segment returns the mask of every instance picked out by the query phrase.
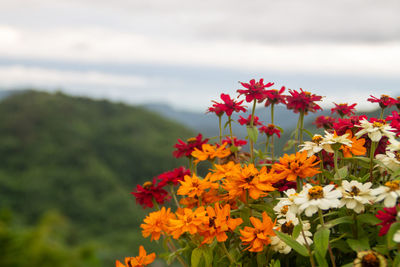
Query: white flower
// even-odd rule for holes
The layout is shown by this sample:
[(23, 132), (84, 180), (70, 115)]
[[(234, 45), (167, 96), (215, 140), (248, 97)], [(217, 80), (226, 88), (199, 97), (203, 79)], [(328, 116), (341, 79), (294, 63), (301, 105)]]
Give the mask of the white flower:
[(361, 128), (361, 130), (355, 134), (358, 138), (367, 133), (369, 138), (374, 142), (379, 142), (383, 135), (390, 139), (394, 138), (395, 133), (392, 131), (396, 130), (394, 129), (383, 120), (376, 121), (373, 123), (368, 122), (368, 120), (364, 119), (360, 121), (360, 125), (356, 125), (356, 126)]
[(331, 184), (324, 187), (318, 186), (313, 186), (309, 184), (306, 184), (303, 189), (295, 199), (294, 198), (294, 203), (299, 206), (299, 212), (305, 211), (306, 216), (310, 217), (320, 209), (327, 210), (331, 208), (335, 208), (339, 207), (340, 203), (339, 199), (342, 195), (341, 191), (335, 189), (335, 186)]
[(393, 237), (393, 241), (397, 243), (400, 243), (400, 230), (397, 230)]
[(325, 135), (323, 140), (322, 145), (327, 145), (340, 144), (345, 145), (351, 147), (352, 145), (352, 141), (346, 137), (350, 136), (348, 135), (350, 134), (346, 134), (339, 136), (335, 135), (334, 133), (330, 133), (326, 131), (325, 130)]
[(394, 181), (389, 181), (384, 184), (386, 185), (371, 190), (371, 194), (377, 196), (376, 200), (374, 201), (378, 202), (384, 200), (384, 206), (387, 207), (392, 207), (396, 205), (397, 200), (400, 196), (400, 180), (392, 180)]
[[(303, 232), (300, 232), (299, 236), (295, 240), (301, 244), (305, 244), (307, 242), (308, 245), (310, 245), (314, 242), (311, 238), (313, 234), (309, 231), (311, 228), (310, 223), (307, 221), (303, 221)], [(283, 254), (287, 254), (291, 251), (291, 247), (289, 246), (284, 242), (277, 236), (272, 236), (271, 239), (271, 249), (278, 252)], [(278, 230), (289, 235), (292, 235), (294, 227), (298, 224), (291, 221), (287, 221), (278, 226), (277, 224), (276, 230)], [(303, 235), (304, 232), (304, 237)]]
[(386, 149), (392, 152), (396, 151), (400, 151), (400, 142), (393, 138), (391, 139), (389, 139), (389, 143)]
[(394, 172), (400, 169), (400, 156), (399, 152), (395, 151), (396, 152), (387, 151), (386, 154), (379, 154), (375, 156), (376, 160), (380, 161), (385, 167), (383, 169), (381, 165), (377, 165), (382, 169), (387, 170), (391, 172)]
[(286, 221), (292, 221), (297, 224), (298, 222), (297, 216), (298, 208), (296, 204), (294, 204), (294, 199), (298, 196), (297, 192), (293, 189), (289, 189), (284, 192), (285, 195), (286, 193), (287, 198), (279, 198), (280, 201), (277, 204), (274, 208), (273, 208), (277, 215), (278, 221), (278, 223), (283, 223)]
[(320, 143), (323, 141), (323, 137), (321, 135), (315, 134), (317, 135), (314, 135), (311, 141), (306, 141), (302, 144), (299, 146), (303, 147), (299, 152), (307, 151), (309, 157), (319, 152), (324, 148), (322, 144)]
[(340, 202), (340, 206), (338, 207), (343, 207), (345, 204), (348, 209), (353, 209), (357, 214), (365, 210), (364, 205), (366, 204), (370, 204), (375, 197), (371, 195), (371, 189), (372, 183), (370, 182), (363, 184), (354, 180), (350, 182), (344, 180), (341, 187), (337, 189), (342, 190), (342, 198)]

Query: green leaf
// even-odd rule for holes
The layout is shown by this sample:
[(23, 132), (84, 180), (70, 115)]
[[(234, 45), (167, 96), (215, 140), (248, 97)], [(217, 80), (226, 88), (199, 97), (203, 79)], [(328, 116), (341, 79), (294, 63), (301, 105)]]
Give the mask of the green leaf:
[(211, 266), (212, 266), (213, 258), (213, 250), (211, 248), (207, 247), (203, 247), (203, 256), (205, 261), (205, 265), (206, 267)]
[(307, 135), (311, 138), (315, 135), (308, 130), (303, 128), (302, 131), (306, 133), (307, 133)]
[(392, 267), (393, 266), (400, 266), (400, 253), (398, 253), (394, 259)]
[(294, 228), (292, 233), (292, 237), (295, 239), (297, 239), (300, 234), (302, 228), (302, 224), (298, 223), (300, 224), (297, 224)]
[(400, 222), (396, 222), (391, 225), (389, 230), (386, 236), (387, 238), (388, 246), (391, 247), (395, 246), (396, 244), (393, 240), (394, 234), (398, 231), (396, 230), (400, 230)]
[(236, 145), (231, 145), (230, 148), (231, 152), (234, 153), (238, 151), (239, 150), (238, 147), (234, 146)]
[(322, 227), (315, 233), (314, 238), (314, 242), (315, 246), (314, 247), (315, 251), (321, 255), (324, 258), (328, 249), (329, 241), (330, 231), (328, 228)]
[(287, 151), (291, 149), (296, 143), (297, 145), (297, 141), (295, 140), (288, 140), (283, 149), (283, 151)]
[(367, 213), (369, 214), (365, 214), (359, 215), (357, 216), (357, 220), (361, 223), (367, 223), (365, 224), (375, 225), (381, 222), (375, 215), (371, 214)]
[(358, 252), (366, 250), (370, 250), (370, 246), (369, 244), (368, 237), (364, 237), (360, 239), (347, 239), (346, 241), (352, 250)]
[(352, 261), (351, 263), (345, 264), (340, 267), (353, 267), (354, 266)]
[(257, 266), (260, 267), (266, 266), (267, 262), (267, 260), (266, 253), (264, 252), (258, 252), (257, 255)]
[(191, 258), (191, 266), (194, 267), (198, 267), (203, 254), (203, 252), (200, 248), (196, 248), (192, 251)]
[(280, 261), (279, 260), (275, 260), (273, 264), (273, 267), (281, 267)]
[(280, 130), (283, 135), (284, 131), (283, 128), (279, 127), (280, 126), (275, 125), (276, 128)]
[(247, 126), (247, 132), (250, 139), (251, 140), (255, 143), (257, 142), (258, 135), (258, 131), (256, 127), (254, 125), (253, 127)]
[(308, 252), (307, 248), (302, 245), (295, 240), (290, 236), (284, 233), (277, 231), (274, 230), (274, 231), (278, 237), (297, 252), (303, 256), (308, 257)]
[(329, 267), (328, 262), (327, 264), (326, 258), (321, 255), (319, 254), (321, 253), (316, 252), (315, 255), (316, 261), (317, 259), (318, 265), (320, 267)]
[(348, 173), (348, 166), (343, 166), (345, 167), (340, 168), (336, 174), (335, 172), (334, 178), (338, 178), (342, 179), (346, 177), (347, 177)]
[(353, 218), (350, 216), (345, 216), (343, 217), (342, 217), (329, 221), (325, 223), (325, 227), (330, 228), (340, 224), (350, 224), (354, 222)]

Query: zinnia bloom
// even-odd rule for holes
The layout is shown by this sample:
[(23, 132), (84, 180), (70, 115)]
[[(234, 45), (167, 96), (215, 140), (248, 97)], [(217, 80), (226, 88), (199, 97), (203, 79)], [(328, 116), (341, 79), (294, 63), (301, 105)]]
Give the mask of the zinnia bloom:
[(245, 90), (238, 89), (237, 91), (240, 95), (244, 94), (246, 97), (246, 102), (252, 102), (255, 98), (258, 102), (262, 102), (265, 98), (265, 88), (270, 87), (275, 84), (271, 82), (264, 84), (264, 80), (260, 78), (259, 82), (256, 82), (255, 79), (251, 79), (249, 83), (246, 83), (240, 82), (242, 86), (246, 88)]
[(318, 128), (322, 128), (326, 130), (329, 130), (333, 128), (333, 125), (336, 121), (336, 119), (332, 117), (328, 116), (320, 115), (322, 116), (318, 116), (313, 123)]
[[(239, 147), (243, 146), (247, 144), (247, 141), (245, 140), (237, 139), (234, 135), (233, 140), (233, 144), (235, 147)], [(228, 146), (232, 146), (232, 141), (230, 136), (227, 136), (226, 138), (222, 140), (222, 143), (227, 143)]]
[(209, 218), (209, 224), (202, 226), (206, 229), (200, 233), (204, 238), (203, 243), (211, 243), (215, 237), (218, 242), (225, 242), (228, 237), (226, 233), (228, 231), (234, 231), (236, 227), (244, 221), (240, 218), (235, 219), (230, 217), (230, 211), (231, 209), (229, 204), (224, 205), (222, 208), (220, 204), (215, 204), (214, 208), (210, 206), (207, 207), (207, 214)]
[(331, 114), (332, 114), (336, 113), (342, 117), (347, 116), (354, 115), (355, 108), (354, 108), (357, 104), (355, 103), (351, 105), (349, 105), (346, 103), (338, 104), (334, 103), (335, 107), (331, 109)]
[(375, 216), (380, 220), (383, 222), (376, 224), (381, 226), (383, 226), (382, 227), (379, 232), (379, 236), (381, 236), (386, 235), (390, 228), (393, 223), (396, 222), (396, 218), (397, 212), (396, 206), (392, 206), (394, 207), (385, 207), (383, 211), (381, 210), (379, 210)]
[(286, 98), (287, 104), (287, 108), (289, 109), (293, 109), (294, 113), (304, 112), (305, 115), (309, 112), (315, 112), (318, 110), (322, 110), (322, 109), (319, 105), (314, 102), (319, 101), (321, 101), (322, 97), (303, 90), (300, 87), (300, 92), (299, 92), (295, 90), (289, 90), (290, 96), (289, 94)]
[(254, 227), (250, 227), (246, 226), (243, 230), (239, 230), (242, 236), (240, 237), (242, 241), (245, 245), (250, 245), (246, 249), (252, 252), (261, 252), (265, 246), (271, 243), (271, 237), (276, 235), (273, 230), (276, 222), (272, 222), (271, 218), (267, 214), (265, 211), (262, 215), (263, 220), (261, 221), (257, 218), (253, 217), (249, 217), (251, 222)]
[(286, 96), (282, 94), (284, 92), (285, 88), (283, 85), (280, 90), (274, 89), (266, 90), (264, 94), (266, 101), (265, 106), (267, 107), (272, 104), (280, 104), (278, 103), (286, 104)]
[(396, 136), (400, 136), (400, 116), (398, 112), (396, 111), (392, 111), (392, 116), (388, 116), (386, 117), (386, 121), (391, 121), (390, 126), (395, 129)]
[(150, 207), (148, 208), (153, 208), (153, 200), (157, 202), (158, 204), (162, 204), (170, 198), (167, 191), (164, 190), (160, 184), (156, 186), (156, 182), (154, 178), (152, 182), (148, 181), (143, 184), (143, 186), (139, 185), (137, 185), (136, 192), (131, 192), (136, 198), (136, 202), (140, 204), (143, 208)]
[(368, 251), (361, 251), (357, 253), (357, 258), (354, 260), (353, 265), (355, 267), (387, 267), (387, 262), (384, 256), (374, 251), (370, 250)]
[(268, 124), (268, 126), (263, 126), (259, 128), (259, 132), (261, 133), (265, 133), (269, 137), (275, 134), (276, 135), (280, 138), (281, 130), (278, 128), (273, 124)]
[(372, 190), (372, 194), (377, 196), (376, 200), (374, 201), (378, 202), (384, 200), (384, 206), (387, 207), (391, 207), (396, 205), (397, 200), (400, 196), (400, 180), (392, 180), (394, 181), (389, 181), (385, 183), (385, 185)]
[(276, 174), (279, 179), (287, 179), (287, 181), (296, 181), (297, 177), (304, 178), (311, 177), (319, 173), (318, 167), (313, 167), (320, 162), (315, 160), (318, 159), (313, 155), (307, 159), (307, 151), (303, 151), (303, 152), (289, 155), (285, 154), (284, 156), (280, 158), (278, 163), (276, 163), (271, 167), (278, 173)]
[[(238, 116), (241, 118), (238, 121), (240, 125), (245, 125), (250, 126), (251, 122), (251, 117), (253, 116), (249, 115), (247, 119), (242, 117), (243, 116)], [(259, 117), (258, 116), (254, 116), (253, 122), (253, 126), (263, 125), (262, 124), (262, 123), (263, 122), (259, 121)]]
[(193, 162), (197, 163), (201, 161), (210, 160), (212, 160), (217, 157), (218, 158), (223, 158), (227, 157), (231, 154), (231, 150), (229, 148), (225, 148), (227, 144), (228, 143), (224, 143), (224, 144), (218, 147), (217, 146), (213, 146), (209, 144), (203, 144), (201, 150), (197, 148), (195, 148), (191, 155), (197, 159)]
[(126, 257), (125, 260), (125, 265), (121, 263), (121, 262), (117, 260), (116, 263), (116, 267), (143, 267), (150, 264), (154, 261), (156, 256), (155, 253), (152, 253), (148, 255), (147, 254), (143, 246), (140, 246), (139, 249), (139, 256), (135, 257)]
[(173, 169), (175, 170), (165, 172), (161, 174), (157, 177), (160, 181), (160, 186), (163, 186), (168, 184), (177, 185), (178, 185), (180, 180), (181, 182), (184, 178), (184, 176), (189, 175), (190, 177), (190, 170), (186, 169), (186, 168), (182, 166), (178, 168)]
[(294, 200), (294, 203), (298, 206), (300, 214), (304, 210), (306, 216), (310, 217), (320, 209), (323, 210), (327, 210), (331, 208), (338, 208), (340, 204), (340, 200), (339, 199), (342, 195), (341, 191), (335, 189), (335, 185), (331, 184), (323, 187), (321, 186), (313, 186), (307, 183), (303, 188), (303, 189)]
[(333, 124), (333, 128), (336, 132), (338, 135), (342, 135), (348, 130), (352, 130), (354, 134), (358, 129), (354, 127), (359, 124), (360, 121), (364, 119), (368, 119), (367, 116), (363, 115), (361, 116), (353, 116), (349, 118), (339, 118), (338, 121)]
[(360, 125), (355, 125), (360, 128), (362, 129), (355, 134), (358, 138), (365, 134), (368, 134), (368, 137), (374, 142), (379, 142), (383, 136), (385, 136), (389, 138), (389, 139), (394, 137), (394, 129), (387, 124), (386, 121), (382, 120), (376, 120), (373, 122), (369, 122), (368, 120), (364, 119), (360, 121)]
[(366, 154), (366, 147), (364, 146), (365, 142), (365, 140), (366, 139), (362, 138), (357, 139), (355, 136), (354, 138), (351, 130), (348, 130), (346, 131), (347, 137), (351, 142), (351, 146), (345, 145), (341, 146), (341, 149), (344, 157), (352, 157), (352, 155), (360, 156)]
[(142, 230), (142, 234), (145, 238), (151, 235), (151, 241), (155, 240), (159, 240), (161, 234), (164, 235), (168, 233), (168, 224), (170, 219), (174, 219), (175, 217), (173, 213), (171, 213), (170, 208), (166, 209), (165, 207), (162, 207), (161, 210), (153, 212), (147, 215), (145, 219), (144, 218), (144, 223), (139, 226), (144, 230)]
[(200, 149), (201, 149), (202, 145), (208, 142), (208, 139), (206, 139), (202, 140), (203, 136), (200, 133), (195, 137), (187, 139), (187, 143), (186, 143), (180, 139), (178, 139), (178, 143), (173, 146), (177, 149), (177, 150), (173, 152), (173, 156), (177, 158), (184, 157), (182, 156), (190, 157), (195, 148)]
[(218, 109), (223, 110), (229, 118), (231, 116), (233, 112), (238, 112), (243, 111), (241, 112), (246, 112), (246, 110), (245, 106), (240, 105), (244, 102), (243, 100), (238, 102), (237, 102), (230, 98), (231, 97), (227, 94), (223, 94), (222, 92), (221, 96), (220, 96), (224, 103), (219, 103), (215, 102), (215, 103), (218, 107)]
[(192, 175), (194, 176), (185, 176), (183, 181), (180, 181), (181, 185), (178, 189), (177, 194), (180, 195), (186, 195), (192, 198), (195, 197), (200, 197), (203, 193), (205, 190), (216, 186), (206, 178), (205, 179), (201, 179), (195, 174)]
[(340, 188), (338, 189), (342, 191), (342, 197), (340, 207), (346, 206), (349, 209), (353, 209), (357, 213), (363, 212), (365, 209), (364, 204), (371, 204), (375, 197), (371, 193), (371, 189), (372, 183), (368, 182), (364, 184), (354, 180), (351, 181), (343, 180)]
[(383, 109), (387, 108), (385, 107), (390, 107), (397, 104), (398, 102), (397, 100), (387, 95), (382, 94), (380, 98), (378, 98), (374, 96), (370, 95), (370, 96), (371, 97), (366, 100), (372, 103), (379, 103), (379, 106)]
[(207, 213), (203, 206), (202, 206), (193, 211), (188, 208), (182, 209), (175, 213), (177, 218), (175, 219), (170, 219), (169, 222), (170, 227), (170, 232), (174, 239), (178, 239), (181, 235), (187, 232), (193, 235), (197, 233), (201, 225), (209, 224), (209, 218), (207, 217)]

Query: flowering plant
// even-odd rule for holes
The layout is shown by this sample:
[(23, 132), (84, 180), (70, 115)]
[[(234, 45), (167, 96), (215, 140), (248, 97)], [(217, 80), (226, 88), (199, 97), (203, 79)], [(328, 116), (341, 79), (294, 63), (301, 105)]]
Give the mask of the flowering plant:
[[(154, 209), (144, 219), (141, 225), (143, 236), (155, 241), (162, 239), (168, 253), (159, 256), (166, 260), (167, 264), (177, 261), (183, 266), (366, 266), (400, 266), (400, 142), (398, 141), (397, 112), (384, 119), (383, 105), (394, 105), (394, 98), (371, 99), (382, 107), (380, 119), (363, 116), (353, 116), (355, 104), (336, 104), (331, 113), (337, 113), (341, 118), (319, 117), (317, 124), (326, 129), (323, 134), (312, 134), (303, 128), (304, 118), (309, 112), (316, 112), (322, 108), (316, 102), (321, 101), (322, 97), (302, 90), (298, 91), (289, 89), (289, 95), (283, 95), (284, 87), (279, 91), (267, 88), (273, 85), (261, 79), (257, 82), (241, 83), (245, 89), (238, 90), (239, 96), (244, 95), (245, 99), (237, 102), (225, 94), (221, 94), (222, 103), (215, 102), (207, 111), (216, 113), (220, 125), (219, 142), (212, 144), (200, 134), (186, 143), (179, 138), (174, 157), (188, 157), (188, 169), (181, 167), (161, 174), (132, 193), (140, 205)], [(279, 103), (299, 114), (299, 122), (291, 140), (293, 152), (277, 158), (273, 149), (274, 135), (278, 138), (283, 130), (274, 124), (273, 107)], [(243, 151), (246, 142), (235, 138), (230, 126), (228, 136), (223, 134), (221, 120), (225, 114), (230, 125), (232, 113), (246, 110), (241, 104), (244, 100), (253, 104), (250, 117), (240, 119), (240, 123), (247, 128), (250, 152)], [(154, 260), (153, 254), (147, 255), (142, 246), (139, 256), (125, 258), (126, 266), (145, 266)], [(271, 109), (271, 122), (265, 127), (254, 114), (256, 104), (260, 104)], [(202, 175), (197, 172), (199, 162), (209, 162), (210, 170)], [(258, 132), (264, 133), (265, 146), (257, 150)], [(303, 133), (309, 134), (309, 140), (303, 140)], [(159, 207), (166, 202), (168, 207)], [(116, 266), (125, 266), (117, 261)]]

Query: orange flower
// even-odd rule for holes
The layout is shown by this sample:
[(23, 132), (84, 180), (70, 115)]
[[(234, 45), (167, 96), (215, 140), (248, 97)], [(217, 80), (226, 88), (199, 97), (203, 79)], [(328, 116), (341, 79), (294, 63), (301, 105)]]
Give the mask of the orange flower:
[(275, 236), (273, 229), (276, 222), (273, 223), (271, 219), (264, 211), (262, 215), (263, 219), (262, 223), (259, 219), (254, 217), (250, 217), (251, 224), (255, 227), (250, 227), (246, 226), (243, 230), (239, 230), (242, 236), (240, 237), (242, 241), (245, 245), (250, 245), (246, 249), (253, 252), (261, 252), (265, 246), (271, 243), (270, 236)]
[(196, 234), (198, 231), (198, 229), (201, 225), (209, 223), (208, 218), (206, 215), (206, 212), (203, 206), (193, 211), (190, 209), (186, 208), (179, 210), (176, 213), (177, 219), (170, 219), (169, 222), (170, 227), (170, 232), (174, 239), (178, 239), (182, 234), (188, 232), (192, 235)]
[(159, 240), (161, 234), (166, 235), (164, 234), (168, 234), (168, 225), (169, 219), (171, 219), (175, 218), (174, 214), (170, 212), (170, 208), (167, 209), (163, 206), (161, 210), (150, 213), (144, 220), (144, 224), (139, 225), (143, 230), (142, 229), (142, 234), (145, 238), (151, 235), (151, 241), (155, 240)]
[(227, 179), (224, 183), (223, 187), (228, 193), (230, 199), (234, 198), (239, 197), (244, 200), (246, 196), (246, 192), (248, 192), (250, 197), (255, 200), (268, 194), (266, 192), (277, 190), (271, 185), (279, 180), (274, 179), (277, 177), (269, 174), (265, 166), (259, 171), (253, 164), (249, 164), (233, 172)]
[(229, 161), (228, 163), (220, 165), (216, 164), (214, 165), (215, 167), (215, 169), (211, 169), (210, 180), (211, 181), (219, 181), (225, 178), (230, 176), (234, 173), (240, 171), (241, 166), (232, 161)]
[(218, 188), (218, 184), (214, 184), (207, 179), (209, 178), (201, 179), (195, 174), (192, 175), (194, 176), (185, 176), (183, 181), (180, 181), (181, 185), (178, 189), (177, 194), (180, 195), (186, 195), (193, 198), (194, 197), (200, 197), (206, 189), (213, 188)]
[(190, 208), (198, 207), (202, 205), (206, 206), (217, 202), (221, 200), (220, 197), (218, 189), (214, 189), (213, 188), (208, 191), (203, 191), (200, 197), (194, 196), (196, 197), (189, 197), (183, 198), (180, 200), (180, 204), (186, 207), (192, 209)]
[(346, 131), (346, 134), (349, 134), (347, 138), (348, 139), (351, 141), (352, 141), (351, 147), (343, 145), (341, 147), (344, 157), (352, 157), (352, 155), (361, 156), (361, 155), (365, 155), (366, 151), (366, 150), (365, 146), (364, 148), (365, 140), (366, 139), (362, 138), (357, 139), (357, 137), (353, 137), (352, 131), (350, 129)]
[(312, 177), (320, 172), (317, 167), (313, 167), (319, 163), (319, 161), (316, 161), (317, 157), (313, 155), (307, 159), (307, 151), (302, 152), (298, 152), (295, 154), (288, 155), (286, 154), (279, 159), (279, 163), (276, 163), (271, 167), (277, 172), (276, 177), (280, 180), (285, 178), (289, 181), (296, 181), (297, 177), (303, 178)]
[(218, 147), (210, 145), (211, 144), (203, 144), (202, 146), (202, 150), (195, 148), (191, 155), (195, 158), (197, 159), (193, 161), (197, 164), (198, 162), (207, 160), (211, 160), (217, 157), (218, 158), (224, 158), (230, 155), (231, 153), (230, 149), (229, 148), (225, 148), (227, 144), (228, 143), (224, 143), (224, 144)]
[(139, 248), (139, 256), (135, 257), (126, 257), (125, 260), (125, 265), (121, 263), (121, 262), (117, 260), (116, 263), (116, 267), (142, 267), (147, 265), (153, 262), (156, 256), (155, 253), (152, 253), (148, 255), (142, 245)]
[(204, 237), (202, 244), (207, 243), (211, 243), (215, 236), (218, 242), (223, 242), (227, 240), (228, 236), (226, 235), (226, 231), (232, 231), (239, 225), (244, 221), (240, 218), (230, 218), (230, 206), (231, 205), (227, 204), (222, 208), (219, 204), (215, 204), (215, 209), (210, 206), (207, 207), (207, 213), (209, 218), (209, 222), (207, 225), (203, 225), (204, 230), (202, 230), (200, 234)]

